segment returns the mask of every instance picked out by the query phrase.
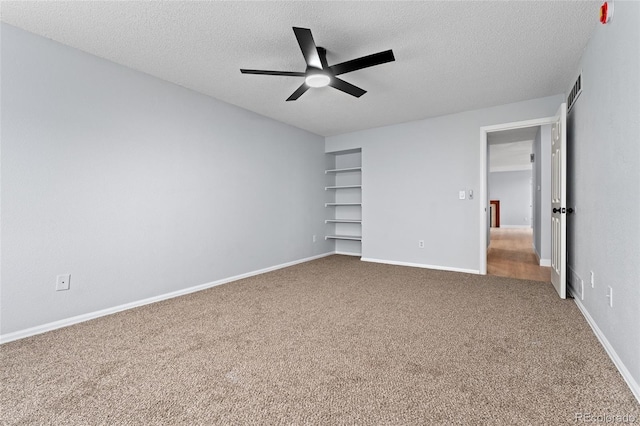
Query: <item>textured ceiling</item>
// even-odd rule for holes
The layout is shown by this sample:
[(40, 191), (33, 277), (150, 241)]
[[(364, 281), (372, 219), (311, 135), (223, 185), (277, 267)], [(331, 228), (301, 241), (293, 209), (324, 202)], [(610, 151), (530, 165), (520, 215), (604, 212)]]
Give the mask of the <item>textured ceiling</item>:
[[(118, 2), (1, 2), (2, 21), (104, 58), (318, 134), (326, 136), (566, 92), (577, 71), (578, 61), (591, 33), (597, 24), (599, 2), (441, 2)], [(358, 99), (328, 87), (310, 90), (294, 103), (284, 101), (301, 83), (301, 78), (241, 75), (240, 68), (305, 71), (305, 64), (292, 30), (293, 26), (310, 28), (318, 45), (326, 48), (329, 65), (387, 49), (393, 49), (397, 61), (343, 75), (344, 80), (369, 91)]]

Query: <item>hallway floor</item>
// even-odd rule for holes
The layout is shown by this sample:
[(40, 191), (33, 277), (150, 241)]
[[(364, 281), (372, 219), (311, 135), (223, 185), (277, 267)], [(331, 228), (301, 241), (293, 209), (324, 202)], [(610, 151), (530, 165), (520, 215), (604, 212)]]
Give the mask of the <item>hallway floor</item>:
[(539, 267), (533, 247), (533, 234), (531, 228), (491, 228), (490, 233), (490, 244), (487, 253), (487, 274), (492, 275), (522, 279), (550, 282), (551, 267)]

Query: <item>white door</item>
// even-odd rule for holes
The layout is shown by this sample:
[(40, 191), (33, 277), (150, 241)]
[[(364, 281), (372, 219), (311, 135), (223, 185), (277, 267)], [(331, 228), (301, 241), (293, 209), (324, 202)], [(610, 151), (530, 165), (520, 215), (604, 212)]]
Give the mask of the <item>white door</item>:
[(561, 299), (566, 297), (566, 176), (566, 124), (567, 108), (566, 103), (562, 103), (552, 125), (552, 169), (551, 178), (552, 192), (551, 202), (552, 206), (551, 228), (552, 232), (551, 257), (551, 280)]

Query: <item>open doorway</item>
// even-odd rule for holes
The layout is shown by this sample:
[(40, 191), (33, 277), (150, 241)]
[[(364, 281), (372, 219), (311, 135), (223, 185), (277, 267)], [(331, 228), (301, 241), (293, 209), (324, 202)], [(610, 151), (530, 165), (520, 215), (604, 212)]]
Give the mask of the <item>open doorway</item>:
[(553, 117), (481, 128), (482, 172), (482, 182), (481, 195), (486, 202), (481, 208), (482, 231), (481, 240), (481, 273), (550, 282), (550, 222), (551, 124)]
[[(490, 212), (489, 219), (489, 245), (487, 251), (487, 274), (540, 281), (550, 281), (550, 268), (540, 267), (540, 257), (535, 255), (541, 251), (540, 243), (536, 246), (534, 235), (534, 224), (539, 221), (534, 206), (536, 192), (548, 194), (548, 190), (540, 180), (540, 173), (534, 173), (535, 147), (540, 149), (542, 136), (540, 125), (522, 128), (489, 132), (487, 136), (488, 174), (487, 185)], [(542, 191), (534, 191), (538, 186)]]

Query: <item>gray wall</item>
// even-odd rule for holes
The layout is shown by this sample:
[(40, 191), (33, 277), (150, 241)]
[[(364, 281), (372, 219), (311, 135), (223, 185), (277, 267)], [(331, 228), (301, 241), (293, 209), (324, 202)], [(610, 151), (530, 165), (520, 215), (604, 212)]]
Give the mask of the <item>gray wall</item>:
[(531, 205), (532, 193), (532, 170), (519, 171), (489, 172), (488, 189), (491, 200), (500, 200), (500, 227), (531, 227), (531, 221), (532, 209)]
[[(324, 232), (324, 138), (297, 129), (3, 24), (2, 29), (2, 135), (1, 184), (2, 210), (1, 333), (7, 333), (159, 295), (331, 251), (333, 247), (321, 237)], [(71, 273), (71, 291), (54, 292), (56, 274)], [(320, 237), (312, 244), (312, 233)]]
[[(326, 151), (363, 147), (363, 257), (376, 259), (479, 271), (479, 225), (480, 149), (480, 127), (497, 124), (553, 116), (564, 97), (560, 95), (517, 103), (350, 133), (326, 138)], [(472, 189), (478, 195), (472, 200), (458, 200), (458, 191)], [(418, 249), (418, 240), (425, 240), (425, 249)]]
[[(610, 24), (598, 26), (585, 51), (578, 69), (583, 71), (583, 91), (569, 117), (568, 136), (569, 169), (568, 184), (569, 204), (576, 207), (576, 213), (568, 217), (569, 232), (568, 245), (569, 255), (568, 262), (585, 283), (584, 301), (580, 301), (633, 377), (637, 387), (640, 381), (640, 99), (640, 3), (617, 1), (615, 5), (615, 14)], [(607, 286), (613, 287), (613, 307), (608, 307)], [(595, 288), (589, 285), (589, 271), (595, 272)]]
[(551, 153), (551, 125), (540, 126), (540, 127), (533, 144), (535, 158), (533, 170), (534, 187), (533, 208), (534, 212), (533, 219), (534, 249), (542, 263), (550, 265), (551, 251)]

